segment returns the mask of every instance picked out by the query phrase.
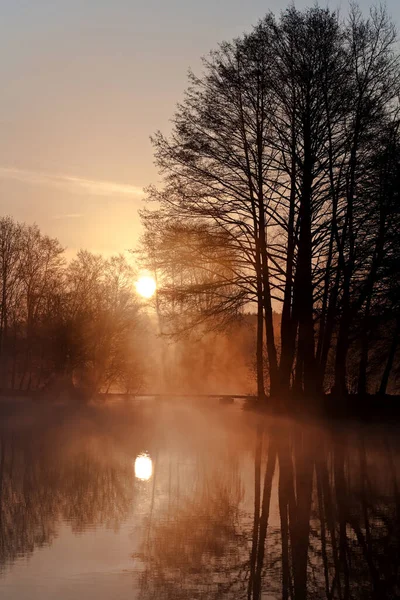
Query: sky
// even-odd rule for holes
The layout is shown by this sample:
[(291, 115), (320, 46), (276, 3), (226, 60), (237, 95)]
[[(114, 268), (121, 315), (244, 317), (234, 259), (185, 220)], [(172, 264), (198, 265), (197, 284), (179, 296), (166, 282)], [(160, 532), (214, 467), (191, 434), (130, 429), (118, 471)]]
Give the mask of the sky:
[[(176, 103), (183, 97), (189, 67), (198, 73), (201, 69), (200, 58), (224, 40), (228, 40), (250, 29), (269, 9), (278, 12), (287, 5), (277, 0), (57, 0), (0, 0), (0, 213), (28, 223), (36, 222), (44, 232), (58, 238), (71, 256), (81, 248), (106, 254), (123, 252), (136, 246), (140, 232), (139, 210), (143, 205), (143, 187), (161, 182), (153, 162), (150, 135), (158, 130), (168, 133)], [(400, 27), (400, 0), (388, 0), (386, 6)], [(296, 0), (295, 5), (301, 8), (314, 3), (306, 0)], [(347, 2), (329, 2), (327, 6), (346, 8)], [(371, 2), (362, 0), (359, 5), (367, 10)]]

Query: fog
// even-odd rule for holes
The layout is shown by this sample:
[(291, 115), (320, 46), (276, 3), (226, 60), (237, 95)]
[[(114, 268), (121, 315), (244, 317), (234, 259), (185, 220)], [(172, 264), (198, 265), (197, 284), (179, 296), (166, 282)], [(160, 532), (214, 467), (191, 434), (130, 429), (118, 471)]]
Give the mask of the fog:
[[(101, 408), (41, 407), (31, 410), (21, 406), (2, 418), (0, 429), (0, 587), (2, 598), (23, 600), (35, 597), (68, 599), (78, 595), (103, 600), (113, 591), (114, 597), (153, 598), (259, 598), (261, 593), (275, 599), (292, 589), (294, 597), (341, 598), (341, 589), (348, 589), (351, 598), (395, 597), (398, 583), (397, 499), (399, 449), (397, 431), (386, 427), (331, 425), (258, 416), (237, 404), (226, 407), (209, 401), (159, 400), (120, 402)], [(134, 468), (138, 458), (146, 456), (152, 467), (145, 477)]]
[[(352, 2), (343, 12), (316, 4), (301, 10), (292, 3), (280, 13), (267, 12), (251, 29), (221, 43), (208, 53), (197, 73), (190, 71), (166, 130), (149, 132), (158, 176), (142, 191), (135, 184), (87, 175), (75, 160), (76, 174), (37, 163), (0, 165), (0, 176), (28, 191), (23, 206), (31, 204), (30, 188), (39, 184), (55, 191), (49, 220), (60, 224), (42, 229), (30, 220), (31, 209), (19, 218), (0, 214), (0, 598), (7, 600), (105, 600), (111, 598), (142, 600), (391, 600), (400, 597), (399, 419), (400, 415), (400, 56), (396, 25), (384, 6), (373, 6), (368, 14)], [(126, 96), (122, 103), (133, 108), (124, 131), (139, 132), (146, 118)], [(95, 11), (89, 10), (92, 32), (86, 40), (106, 40), (114, 19), (100, 32)], [(75, 100), (94, 115), (106, 96), (101, 86), (90, 93), (91, 102)], [(74, 141), (80, 158), (93, 143), (84, 126)], [(63, 226), (91, 220), (85, 236), (63, 235)], [(46, 49), (59, 78), (72, 77), (75, 66), (65, 74), (50, 46)], [(167, 51), (150, 59), (168, 64), (163, 76), (170, 77), (173, 61)], [(105, 61), (92, 56), (95, 78), (104, 79)], [(28, 72), (31, 81), (46, 71), (47, 60)], [(115, 127), (115, 111), (110, 110), (101, 130)], [(100, 164), (118, 164), (110, 146)], [(63, 240), (81, 238), (82, 248), (65, 248)], [(149, 56), (137, 55), (123, 59), (147, 66)], [(30, 49), (29, 22), (25, 23), (22, 48)], [(158, 28), (146, 42), (159, 49)], [(75, 199), (65, 211), (66, 186)], [(109, 238), (100, 254), (93, 240)], [(116, 99), (121, 94), (109, 80), (106, 87)], [(92, 236), (99, 222), (104, 223), (103, 235)], [(191, 41), (197, 24), (183, 33)], [(58, 13), (60, 2), (53, 2), (50, 13)], [(132, 72), (124, 67), (124, 80), (132, 79)], [(161, 100), (153, 94), (147, 109)], [(53, 114), (67, 116), (55, 104)], [(24, 101), (43, 111), (30, 97)], [(130, 217), (117, 228), (122, 214)]]

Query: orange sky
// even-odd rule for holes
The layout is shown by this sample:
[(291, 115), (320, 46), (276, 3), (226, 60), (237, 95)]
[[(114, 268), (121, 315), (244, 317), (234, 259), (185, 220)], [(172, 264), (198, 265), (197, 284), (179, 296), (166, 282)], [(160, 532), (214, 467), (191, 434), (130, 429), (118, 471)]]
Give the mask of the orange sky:
[[(0, 104), (0, 215), (9, 214), (21, 221), (37, 222), (44, 232), (58, 237), (70, 255), (82, 247), (106, 253), (119, 252), (134, 246), (139, 234), (138, 208), (142, 205), (142, 187), (159, 181), (153, 163), (149, 135), (158, 129), (168, 132), (168, 121), (186, 85), (186, 73), (189, 66), (198, 72), (201, 57), (223, 39), (229, 39), (248, 29), (270, 8), (276, 11), (282, 7), (280, 0), (205, 0), (201, 3), (190, 0), (113, 0), (2, 0), (1, 5), (0, 36), (0, 73), (2, 85)], [(388, 7), (396, 19), (400, 20), (398, 0), (388, 0)], [(295, 4), (301, 9), (307, 2), (300, 0)]]

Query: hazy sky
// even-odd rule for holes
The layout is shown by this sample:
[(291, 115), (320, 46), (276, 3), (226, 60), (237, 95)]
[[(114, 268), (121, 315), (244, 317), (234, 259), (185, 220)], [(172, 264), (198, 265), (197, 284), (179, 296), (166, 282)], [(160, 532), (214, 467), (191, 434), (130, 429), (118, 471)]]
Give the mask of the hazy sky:
[[(107, 253), (122, 251), (135, 245), (139, 229), (137, 210), (141, 205), (142, 187), (157, 181), (149, 135), (158, 129), (168, 132), (168, 121), (185, 87), (187, 68), (199, 71), (200, 58), (222, 40), (231, 38), (250, 28), (269, 9), (276, 11), (287, 5), (275, 0), (7, 0), (0, 0), (0, 214), (9, 214), (22, 221), (37, 222), (44, 232), (57, 236), (71, 253), (82, 247)], [(400, 25), (400, 0), (388, 0), (387, 6), (396, 21)], [(296, 7), (301, 8), (313, 2), (297, 0)], [(361, 0), (360, 5), (367, 8), (371, 2)]]

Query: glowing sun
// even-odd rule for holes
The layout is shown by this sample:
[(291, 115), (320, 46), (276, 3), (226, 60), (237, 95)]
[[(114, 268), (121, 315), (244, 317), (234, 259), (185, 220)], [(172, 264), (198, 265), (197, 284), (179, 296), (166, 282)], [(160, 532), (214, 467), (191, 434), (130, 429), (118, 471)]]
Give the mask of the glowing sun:
[(154, 294), (156, 290), (156, 282), (154, 278), (150, 276), (141, 276), (137, 281), (135, 285), (137, 293), (141, 296), (145, 298), (151, 298)]
[(150, 457), (147, 453), (142, 453), (137, 456), (135, 460), (134, 469), (135, 474), (136, 478), (142, 481), (147, 481), (151, 478), (153, 471), (152, 459)]

